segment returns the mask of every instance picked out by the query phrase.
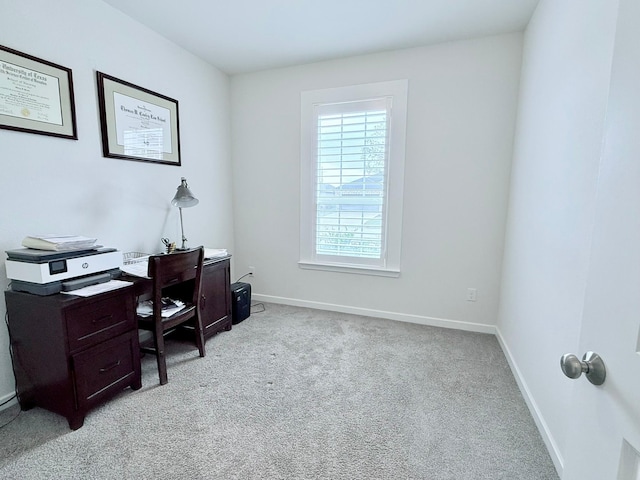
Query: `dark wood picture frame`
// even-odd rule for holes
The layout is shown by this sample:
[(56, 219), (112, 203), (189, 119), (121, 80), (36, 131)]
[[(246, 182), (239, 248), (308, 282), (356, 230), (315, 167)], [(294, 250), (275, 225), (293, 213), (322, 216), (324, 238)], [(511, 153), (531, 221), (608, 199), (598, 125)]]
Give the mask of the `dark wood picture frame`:
[(68, 68), (16, 50), (0, 45), (0, 128), (4, 129), (77, 140), (77, 131), (72, 71)]
[(98, 95), (102, 136), (103, 156), (113, 158), (181, 166), (179, 127), (178, 101), (166, 96), (98, 71), (97, 76)]

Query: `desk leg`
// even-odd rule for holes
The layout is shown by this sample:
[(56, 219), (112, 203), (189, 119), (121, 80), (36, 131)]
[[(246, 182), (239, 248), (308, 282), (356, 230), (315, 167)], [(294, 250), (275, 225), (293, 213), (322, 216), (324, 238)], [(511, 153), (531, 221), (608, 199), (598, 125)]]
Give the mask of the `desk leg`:
[(84, 413), (79, 413), (69, 416), (71, 417), (67, 417), (68, 423), (69, 423), (69, 427), (73, 430), (77, 430), (82, 427), (84, 423), (85, 415)]

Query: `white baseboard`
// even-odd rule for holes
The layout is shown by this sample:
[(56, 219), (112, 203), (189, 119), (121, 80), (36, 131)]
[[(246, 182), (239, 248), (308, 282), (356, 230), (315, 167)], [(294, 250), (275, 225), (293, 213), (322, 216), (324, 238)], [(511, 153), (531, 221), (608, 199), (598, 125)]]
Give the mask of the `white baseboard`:
[(270, 303), (281, 304), (352, 314), (393, 320), (424, 325), (455, 329), (483, 333), (496, 334), (496, 329), (494, 325), (481, 324), (477, 323), (407, 314), (349, 306), (287, 298), (267, 295), (253, 294), (252, 301), (262, 301)]
[(521, 392), (539, 431), (544, 442), (551, 457), (559, 477), (563, 478), (563, 469), (564, 461), (559, 449), (527, 385), (498, 327), (496, 327), (496, 336), (518, 385)]

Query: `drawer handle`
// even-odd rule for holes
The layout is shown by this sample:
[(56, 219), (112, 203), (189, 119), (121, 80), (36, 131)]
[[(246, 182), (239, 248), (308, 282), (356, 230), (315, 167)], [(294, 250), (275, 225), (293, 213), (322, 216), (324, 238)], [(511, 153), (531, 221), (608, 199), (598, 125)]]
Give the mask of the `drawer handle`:
[(99, 371), (100, 373), (104, 373), (109, 371), (115, 368), (120, 365), (121, 361), (122, 360), (117, 360), (117, 361), (106, 367), (100, 368)]
[(204, 310), (206, 306), (206, 297), (205, 295), (201, 295), (200, 309)]
[(113, 315), (109, 314), (92, 320), (92, 324), (96, 324), (111, 320), (113, 317)]

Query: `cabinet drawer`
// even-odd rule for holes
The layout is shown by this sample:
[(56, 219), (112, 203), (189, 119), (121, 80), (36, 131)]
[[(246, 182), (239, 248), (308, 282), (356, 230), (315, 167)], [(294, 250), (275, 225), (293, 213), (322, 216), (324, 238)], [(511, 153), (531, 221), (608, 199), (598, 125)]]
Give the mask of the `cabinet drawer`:
[(136, 374), (136, 363), (139, 358), (137, 353), (139, 346), (137, 340), (137, 332), (125, 334), (94, 347), (72, 356), (75, 386), (77, 393), (77, 399), (80, 408), (99, 401), (113, 390), (120, 390), (133, 382)]
[(79, 348), (86, 347), (111, 338), (132, 329), (135, 319), (133, 309), (133, 297), (129, 292), (116, 295), (90, 302), (84, 302), (80, 305), (66, 309), (65, 314), (68, 338), (69, 350), (73, 351)]

